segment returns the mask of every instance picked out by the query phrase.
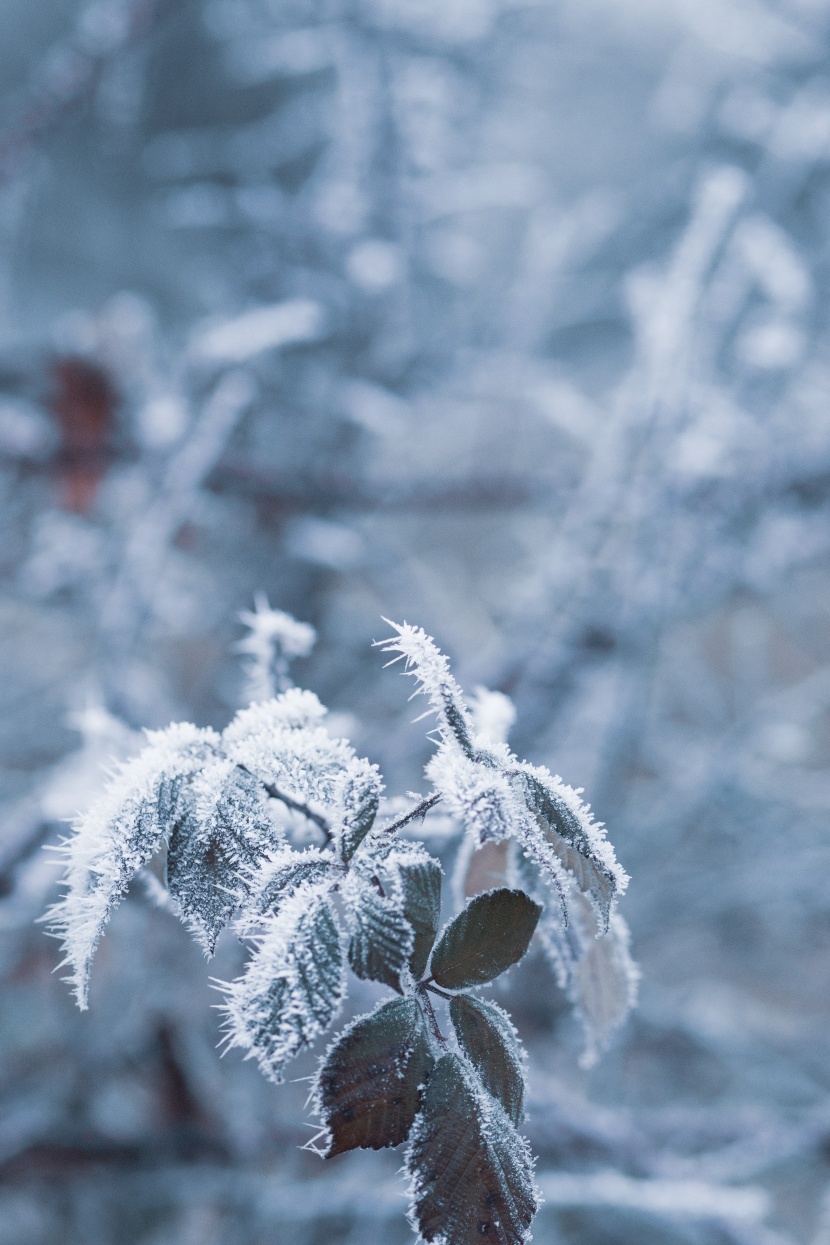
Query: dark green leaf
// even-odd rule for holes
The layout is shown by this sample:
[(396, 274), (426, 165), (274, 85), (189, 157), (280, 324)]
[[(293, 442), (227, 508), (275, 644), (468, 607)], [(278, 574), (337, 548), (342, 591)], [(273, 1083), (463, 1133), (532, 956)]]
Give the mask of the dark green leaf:
[(407, 1155), (407, 1169), (411, 1177), (412, 1216), (424, 1240), (449, 1245), (481, 1245), (482, 1238), (504, 1245), (520, 1245), (528, 1239), (529, 1228), (538, 1204), (529, 1149), (497, 1102), (485, 1095), (472, 1068), (456, 1055), (446, 1054), (438, 1061), (426, 1087), (422, 1109), (412, 1129)]
[(400, 975), (412, 952), (413, 932), (399, 903), (389, 896), (383, 895), (367, 880), (358, 892), (352, 913), (353, 931), (349, 946), (349, 960), (353, 970), (360, 979), (379, 981), (401, 992)]
[(438, 862), (431, 859), (404, 866), (399, 870), (404, 894), (404, 913), (413, 930), (414, 940), (408, 965), (417, 981), (423, 976), (437, 932), (440, 915), (441, 895), (441, 870)]
[(458, 989), (489, 982), (524, 956), (543, 908), (522, 891), (503, 888), (477, 895), (443, 932), (432, 956), (431, 975), (438, 984), (449, 989)]
[(387, 1002), (370, 1015), (359, 1019), (346, 1029), (328, 1053), (320, 1069), (316, 1095), (316, 1107), (328, 1132), (327, 1157), (358, 1147), (377, 1149), (400, 1144), (409, 1134), (419, 1103), (419, 1089), (427, 1079), (434, 1064), (420, 1007), (413, 997)]
[(461, 1048), (474, 1065), (486, 1090), (501, 1103), (513, 1123), (518, 1126), (522, 1120), (525, 1087), (521, 1053), (513, 1025), (505, 1012), (494, 1004), (465, 995), (457, 995), (450, 1001), (450, 1015)]

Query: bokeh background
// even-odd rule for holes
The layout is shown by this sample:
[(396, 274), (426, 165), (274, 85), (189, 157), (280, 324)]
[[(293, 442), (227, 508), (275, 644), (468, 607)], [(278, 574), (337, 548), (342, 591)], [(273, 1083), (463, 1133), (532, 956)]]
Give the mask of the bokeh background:
[(241, 955), (230, 938), (209, 967), (174, 920), (137, 891), (117, 911), (95, 966), (91, 1012), (80, 1015), (55, 970), (59, 949), (34, 922), (56, 893), (56, 868), (43, 849), (101, 786), (102, 764), (135, 748), (137, 730), (182, 718), (222, 727), (241, 701), (238, 616), (258, 592), (318, 628), (318, 647), (293, 673), (317, 692), (396, 791), (421, 790), (427, 746), (400, 681), (371, 649), (386, 616), (423, 624), (452, 656), (461, 682), (508, 692), (519, 711), (512, 746), (585, 789), (633, 880), (623, 905), (643, 974), (640, 1009), (594, 1071), (579, 1070), (579, 1033), (544, 961), (531, 956), (501, 990), (531, 1051), (530, 1136), (547, 1198), (534, 1239), (580, 1245), (829, 1245), (830, 1235), (830, 343), (830, 5), (823, 0), (30, 0), (2, 0), (0, 33), (0, 1245), (358, 1245), (409, 1240), (396, 1154), (344, 1156), (328, 1165), (303, 1152), (304, 1085), (271, 1086), (233, 1053), (220, 1062), (210, 977), (231, 975)]

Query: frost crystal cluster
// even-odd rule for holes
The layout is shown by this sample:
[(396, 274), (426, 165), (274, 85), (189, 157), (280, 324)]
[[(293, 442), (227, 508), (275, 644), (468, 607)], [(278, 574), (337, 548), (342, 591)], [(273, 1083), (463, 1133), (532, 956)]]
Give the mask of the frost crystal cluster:
[[(284, 690), (239, 712), (222, 733), (181, 723), (150, 734), (144, 751), (119, 767), (101, 798), (79, 819), (65, 849), (68, 862), (65, 897), (51, 910), (53, 929), (62, 938), (78, 1003), (86, 1008), (91, 960), (111, 913), (136, 875), (150, 868), (164, 879), (165, 897), (210, 955), (229, 923), (251, 947), (243, 975), (222, 987), (226, 1045), (244, 1050), (275, 1083), (284, 1079), (286, 1065), (330, 1029), (347, 994), (347, 973), (388, 986), (394, 995), (343, 1028), (321, 1060), (309, 1100), (321, 1126), (309, 1146), (326, 1158), (359, 1147), (375, 1149), (405, 1144), (411, 1223), (426, 1243), (472, 1245), (484, 1236), (507, 1245), (526, 1241), (539, 1200), (529, 1146), (519, 1131), (524, 1117), (525, 1059), (513, 1022), (501, 1007), (476, 993), (524, 957), (535, 934), (584, 1022), (587, 1060), (595, 1058), (633, 1003), (636, 981), (625, 925), (615, 906), (628, 881), (603, 831), (577, 793), (548, 771), (519, 760), (495, 735), (511, 720), (507, 698), (481, 692), (469, 710), (445, 657), (421, 628), (398, 624), (380, 647), (411, 674), (437, 720), (435, 753), (426, 768), (432, 792), (394, 820), (379, 814), (383, 786), (377, 768), (325, 730), (325, 709), (314, 694), (287, 685), (287, 663), (311, 648), (312, 631), (259, 601), (256, 613), (244, 616), (252, 636), (239, 647), (253, 660), (259, 684), (278, 678)], [(473, 895), (441, 930), (442, 866), (412, 834), (438, 804), (458, 830), (457, 872), (487, 843), (506, 843), (504, 884)]]

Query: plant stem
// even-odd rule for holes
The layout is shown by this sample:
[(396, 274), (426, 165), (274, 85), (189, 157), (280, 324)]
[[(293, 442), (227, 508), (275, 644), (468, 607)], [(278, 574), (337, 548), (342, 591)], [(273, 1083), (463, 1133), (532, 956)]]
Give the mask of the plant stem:
[(438, 1024), (436, 1015), (424, 986), (418, 986), (418, 996), (425, 1014), (431, 1031), (434, 1037), (443, 1048), (447, 1049), (447, 1041), (441, 1033)]
[(442, 799), (440, 794), (436, 793), (424, 799), (412, 810), (394, 822), (380, 829), (379, 833), (391, 834), (396, 832), (411, 822), (419, 818), (423, 819), (427, 813)]
[(429, 980), (422, 983), (423, 988), (445, 999), (451, 999), (456, 996), (433, 984), (432, 979)]
[(313, 811), (308, 805), (296, 800), (284, 793), (274, 784), (264, 782), (263, 787), (270, 797), (278, 800), (291, 810), (299, 812), (318, 827), (326, 837), (327, 842), (332, 841), (332, 833), (328, 822), (323, 816)]

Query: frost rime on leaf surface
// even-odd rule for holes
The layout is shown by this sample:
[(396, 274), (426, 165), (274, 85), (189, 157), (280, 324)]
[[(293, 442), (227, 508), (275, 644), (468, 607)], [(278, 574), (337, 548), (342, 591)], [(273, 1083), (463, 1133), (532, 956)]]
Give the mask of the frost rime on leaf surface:
[(331, 1024), (345, 994), (344, 965), (340, 936), (329, 902), (329, 887), (301, 885), (281, 908), (278, 915), (267, 920), (243, 976), (225, 987), (226, 1040), (228, 1047), (240, 1047), (257, 1060), (263, 1073), (272, 1081), (281, 1082), (285, 1064), (314, 1041)]
[(449, 660), (422, 629), (406, 623), (400, 625), (385, 619), (397, 634), (379, 643), (382, 652), (399, 654), (393, 661), (404, 659), (405, 672), (416, 679), (416, 694), (426, 695), (439, 720), (439, 730), (444, 742), (454, 741), (465, 755), (473, 757), (473, 722), (464, 702), (460, 688), (450, 671)]
[(483, 1090), (472, 1068), (453, 1053), (441, 1056), (427, 1083), (423, 1104), (412, 1130), (406, 1156), (406, 1169), (410, 1177), (411, 1222), (426, 1242), (456, 1245), (479, 1245), (484, 1238), (505, 1245), (521, 1245), (529, 1239), (529, 1227), (540, 1202), (533, 1180), (533, 1166), (527, 1142), (519, 1135), (502, 1107)]
[(268, 849), (278, 844), (278, 836), (265, 804), (263, 788), (252, 775), (227, 760), (216, 760), (195, 775), (182, 803), (183, 808), (170, 833), (167, 857), (167, 886), (183, 917), (209, 953), (213, 953), (218, 936), (250, 889), (249, 879)]
[(66, 959), (79, 1006), (86, 1009), (90, 963), (112, 909), (125, 892), (133, 876), (158, 850), (182, 812), (182, 801), (188, 779), (212, 759), (220, 739), (213, 731), (184, 723), (148, 734), (148, 745), (139, 755), (120, 766), (97, 802), (75, 822), (73, 835), (64, 846), (68, 861), (65, 896), (50, 911), (51, 929), (64, 939)]
[(354, 758), (340, 779), (333, 818), (333, 834), (343, 861), (348, 862), (372, 828), (378, 809), (382, 788), (377, 767), (360, 758)]
[(362, 979), (378, 981), (400, 991), (400, 976), (411, 955), (413, 947), (413, 931), (404, 914), (402, 895), (381, 895), (369, 880), (355, 879), (354, 884), (346, 892), (349, 902), (349, 921), (352, 931), (349, 947), (349, 962), (356, 975)]
[(467, 709), (459, 687), (450, 673), (448, 660), (421, 628), (392, 624), (397, 634), (380, 645), (406, 661), (406, 671), (417, 679), (417, 692), (427, 696), (439, 720), (440, 742), (426, 772), (450, 812), (460, 820), (479, 846), (488, 841), (513, 837), (519, 840), (559, 895), (565, 915), (570, 880), (595, 903), (603, 931), (607, 930), (614, 900), (624, 891), (628, 880), (605, 836), (604, 826), (596, 822), (576, 791), (545, 769), (518, 760), (505, 743), (474, 733), (474, 719)]
[(543, 768), (523, 763), (516, 766), (527, 788), (529, 808), (536, 814), (537, 821), (555, 853), (582, 893), (589, 894), (600, 916), (603, 933), (607, 930), (613, 900), (627, 888), (628, 877), (615, 858), (613, 849), (605, 837), (604, 826), (594, 821), (589, 808), (582, 801), (579, 793)]
[(245, 930), (251, 918), (255, 920), (267, 914), (276, 915), (284, 902), (304, 883), (322, 882), (326, 878), (332, 876), (337, 867), (330, 854), (313, 847), (298, 852), (287, 848), (268, 860), (262, 861), (251, 879), (251, 894), (247, 912), (241, 922), (241, 930)]
[(517, 824), (526, 814), (517, 802), (508, 779), (497, 769), (461, 755), (454, 749), (441, 748), (427, 766), (428, 776), (442, 796), (452, 814), (457, 817), (472, 835), (477, 847), (488, 841), (498, 841), (516, 833)]
[(297, 689), (290, 689), (273, 700), (251, 706), (239, 712), (223, 733), (223, 742), (228, 758), (251, 772), (263, 784), (277, 788), (300, 802), (329, 806), (335, 802), (343, 772), (354, 757), (354, 751), (346, 740), (332, 739), (321, 724), (326, 712), (315, 694)]

